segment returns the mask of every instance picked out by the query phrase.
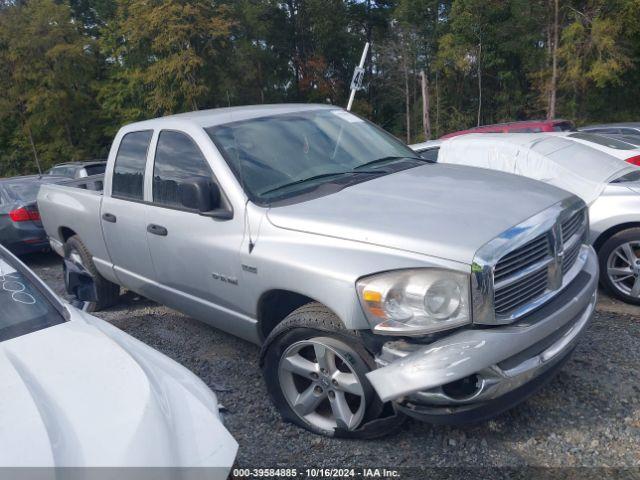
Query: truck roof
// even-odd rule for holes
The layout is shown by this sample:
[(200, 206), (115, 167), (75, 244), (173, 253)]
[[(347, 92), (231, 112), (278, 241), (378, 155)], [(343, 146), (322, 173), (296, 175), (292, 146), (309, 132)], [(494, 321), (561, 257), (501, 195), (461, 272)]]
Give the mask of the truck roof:
[(153, 119), (132, 123), (127, 125), (127, 129), (150, 128), (157, 127), (168, 121), (175, 124), (175, 121), (182, 121), (205, 128), (225, 123), (280, 114), (293, 113), (321, 109), (332, 109), (341, 108), (336, 106), (323, 104), (298, 104), (293, 103), (289, 104), (254, 105), (211, 109), (170, 115)]

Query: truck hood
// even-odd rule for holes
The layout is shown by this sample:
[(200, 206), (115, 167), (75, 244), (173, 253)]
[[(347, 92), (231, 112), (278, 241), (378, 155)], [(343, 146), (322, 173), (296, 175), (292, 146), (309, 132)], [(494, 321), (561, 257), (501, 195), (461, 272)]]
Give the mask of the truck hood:
[(564, 190), (520, 176), (484, 169), (454, 165), (428, 164), (381, 177), (346, 188), (336, 193), (304, 202), (270, 209), (267, 215), (272, 224), (281, 228), (357, 241), (434, 256), (470, 264), (478, 248), (508, 229), (571, 195)]
[(63, 466), (216, 466), (221, 478), (225, 478), (235, 458), (237, 444), (221, 423), (215, 396), (196, 376), (175, 362), (110, 325), (70, 307), (73, 320), (0, 343), (0, 466), (58, 467)]

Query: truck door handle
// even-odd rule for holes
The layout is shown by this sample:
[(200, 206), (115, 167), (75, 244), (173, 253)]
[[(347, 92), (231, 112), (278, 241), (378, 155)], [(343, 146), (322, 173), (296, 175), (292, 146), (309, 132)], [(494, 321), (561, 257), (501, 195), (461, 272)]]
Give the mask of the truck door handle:
[(105, 213), (102, 215), (102, 219), (107, 222), (112, 223), (116, 223), (117, 219), (115, 215), (109, 213)]
[(159, 225), (153, 224), (149, 224), (147, 227), (147, 231), (152, 234), (162, 236), (167, 236), (168, 232), (166, 228)]

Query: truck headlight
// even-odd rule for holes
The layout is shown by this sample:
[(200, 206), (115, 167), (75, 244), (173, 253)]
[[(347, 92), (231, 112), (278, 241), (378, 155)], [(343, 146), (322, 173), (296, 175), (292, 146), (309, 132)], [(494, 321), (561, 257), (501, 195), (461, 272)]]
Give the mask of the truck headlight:
[(361, 278), (356, 285), (359, 298), (367, 318), (375, 333), (391, 335), (420, 335), (448, 329), (471, 323), (469, 283), (469, 275), (448, 270), (432, 268), (391, 271)]

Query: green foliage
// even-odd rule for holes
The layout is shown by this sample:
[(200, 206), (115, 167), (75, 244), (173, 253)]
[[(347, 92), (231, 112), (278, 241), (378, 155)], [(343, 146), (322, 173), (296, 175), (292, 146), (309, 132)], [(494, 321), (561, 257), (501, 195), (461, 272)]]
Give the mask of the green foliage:
[(69, 5), (57, 4), (50, 0), (35, 0), (18, 7), (10, 7), (0, 13), (0, 83), (3, 87), (3, 94), (0, 98), (0, 121), (3, 128), (0, 163), (0, 175), (4, 171), (13, 173), (34, 171), (36, 154), (44, 168), (62, 159), (84, 158), (99, 141), (100, 132), (92, 130), (92, 114), (97, 107), (90, 85), (96, 73), (96, 66), (92, 39), (82, 35), (71, 18)]
[[(30, 0), (0, 2), (0, 176), (37, 171), (36, 157), (44, 169), (56, 162), (105, 156), (112, 136), (123, 123), (189, 110), (233, 105), (292, 101), (346, 103), (351, 76), (365, 41), (372, 41), (364, 91), (359, 92), (353, 108), (403, 139), (410, 124), (410, 140), (423, 140), (420, 72), (425, 71), (428, 82), (432, 131), (437, 135), (475, 125), (478, 117), (485, 123), (547, 116), (552, 69), (553, 0)], [(557, 113), (581, 122), (636, 120), (640, 95), (640, 0), (560, 0), (557, 57)]]

